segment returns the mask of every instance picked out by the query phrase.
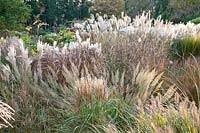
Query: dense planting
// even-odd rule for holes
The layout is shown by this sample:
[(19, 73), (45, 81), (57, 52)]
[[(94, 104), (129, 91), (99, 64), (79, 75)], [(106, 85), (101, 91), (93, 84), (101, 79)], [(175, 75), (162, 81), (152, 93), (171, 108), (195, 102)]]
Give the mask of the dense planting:
[[(151, 20), (150, 13), (144, 13), (132, 20), (127, 16), (123, 16), (118, 19), (114, 16), (109, 19), (104, 19), (100, 16), (92, 17), (84, 23), (74, 24), (73, 29), (77, 29), (74, 37), (62, 31), (52, 40), (49, 35), (42, 36), (40, 41), (32, 41), (35, 43), (34, 48), (35, 54), (31, 53), (32, 47), (22, 40), (24, 36), (19, 36), (20, 38), (12, 37), (0, 40), (1, 61), (0, 62), (0, 96), (3, 101), (7, 103), (16, 111), (13, 119), (14, 110), (2, 102), (0, 108), (4, 107), (3, 111), (9, 115), (5, 119), (0, 110), (0, 118), (9, 126), (14, 126), (1, 130), (7, 132), (105, 132), (109, 133), (126, 132), (197, 132), (200, 130), (199, 97), (200, 76), (199, 69), (199, 38), (200, 26), (191, 23), (183, 24), (173, 24), (169, 22), (164, 22), (159, 18)], [(47, 37), (50, 38), (49, 44), (43, 42)], [(75, 40), (68, 40), (71, 38)]]

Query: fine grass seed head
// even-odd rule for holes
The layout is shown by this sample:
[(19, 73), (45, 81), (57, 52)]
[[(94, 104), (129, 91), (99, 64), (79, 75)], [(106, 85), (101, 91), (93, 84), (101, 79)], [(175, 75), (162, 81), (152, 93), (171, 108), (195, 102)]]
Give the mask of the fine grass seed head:
[(13, 127), (10, 122), (15, 120), (13, 117), (13, 116), (15, 113), (15, 112), (10, 106), (5, 103), (1, 101), (0, 102), (0, 129), (4, 127), (9, 127), (7, 126)]
[(84, 78), (79, 79), (81, 80), (76, 81), (76, 97), (75, 97), (78, 104), (79, 105), (83, 102), (92, 103), (94, 99), (95, 100), (102, 100), (104, 101), (108, 99), (108, 92), (109, 94), (108, 89), (106, 83), (107, 83), (104, 79), (100, 79), (88, 77)]

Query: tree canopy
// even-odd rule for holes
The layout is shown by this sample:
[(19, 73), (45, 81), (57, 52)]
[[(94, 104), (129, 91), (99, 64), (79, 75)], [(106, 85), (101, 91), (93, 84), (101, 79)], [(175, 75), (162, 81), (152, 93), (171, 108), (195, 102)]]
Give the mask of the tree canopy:
[(163, 19), (169, 20), (175, 22), (186, 22), (199, 16), (200, 16), (200, 1), (198, 0), (125, 0), (126, 6), (126, 11), (129, 15), (133, 17), (139, 13), (139, 12), (144, 11), (151, 10), (152, 12), (153, 17), (157, 18), (160, 14), (161, 15)]
[(129, 16), (133, 17), (143, 11), (151, 10), (153, 17), (157, 18), (160, 14), (163, 19), (169, 20), (175, 22), (186, 22), (200, 16), (200, 0), (0, 0), (0, 29), (16, 30), (20, 30), (26, 24), (28, 25), (33, 24), (37, 15), (41, 21), (47, 23), (51, 27), (56, 27), (60, 25), (66, 25), (70, 24), (73, 20), (81, 20), (85, 18), (90, 16), (90, 13), (98, 13), (110, 15), (117, 15), (117, 16), (121, 14), (121, 12), (126, 12)]
[(123, 0), (94, 0), (94, 3), (92, 7), (93, 11), (99, 13), (110, 15), (120, 15), (122, 11), (123, 13), (124, 11), (125, 5), (125, 1)]
[(13, 30), (17, 30), (21, 29), (28, 19), (30, 15), (31, 10), (29, 6), (28, 6), (21, 0), (0, 0), (0, 30), (4, 29)]
[(54, 25), (65, 24), (73, 20), (74, 19), (82, 19), (89, 16), (89, 2), (86, 0), (81, 0), (83, 1), (77, 0), (29, 0), (25, 2), (29, 5), (30, 5), (33, 10), (32, 15), (32, 17), (37, 15), (40, 14), (41, 16), (41, 20), (42, 20), (52, 26)]

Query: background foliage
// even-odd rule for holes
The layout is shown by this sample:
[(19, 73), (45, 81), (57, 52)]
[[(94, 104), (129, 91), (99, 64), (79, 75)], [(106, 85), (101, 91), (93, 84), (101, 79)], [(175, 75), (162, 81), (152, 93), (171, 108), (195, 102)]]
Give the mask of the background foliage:
[(153, 14), (153, 15), (155, 18), (162, 14), (162, 16), (163, 19), (167, 19), (177, 23), (178, 22), (186, 22), (199, 16), (200, 16), (200, 1), (198, 0), (125, 0), (126, 4), (126, 10), (127, 12), (130, 16), (134, 16), (138, 14), (138, 12), (140, 12), (146, 10), (152, 10)]
[(20, 30), (26, 22), (29, 17), (31, 11), (30, 7), (20, 0), (0, 0), (0, 30), (4, 29), (13, 30)]
[(34, 0), (29, 0), (25, 2), (32, 7), (33, 11), (32, 13), (32, 17), (41, 14), (41, 15), (40, 19), (45, 22), (52, 26), (57, 26), (60, 24), (64, 24), (68, 23), (74, 19), (82, 19), (89, 16), (89, 2), (86, 0), (79, 1), (79, 0), (39, 0), (40, 1)]
[(95, 1), (92, 8), (94, 12), (99, 13), (110, 15), (120, 15), (121, 13), (122, 12), (123, 12), (125, 7), (125, 3), (124, 0), (114, 0), (116, 1), (110, 0), (95, 0)]
[(90, 16), (90, 13), (99, 13), (111, 15), (115, 15), (119, 16), (121, 12), (126, 12), (129, 16), (133, 17), (143, 11), (151, 10), (153, 17), (157, 18), (160, 14), (164, 20), (168, 20), (172, 21), (176, 23), (181, 22), (187, 22), (200, 16), (200, 0), (114, 0), (116, 1), (110, 0), (96, 0), (94, 1), (82, 0), (83, 1), (77, 0), (24, 0), (24, 1), (20, 0), (0, 0), (0, 29), (2, 30), (6, 29), (11, 30), (22, 30), (24, 25), (31, 25), (35, 22), (35, 18), (49, 25), (42, 26), (43, 29), (50, 29), (54, 31), (57, 29), (55, 28), (60, 26), (58, 25), (65, 25), (69, 26), (73, 22), (77, 20), (82, 20)]

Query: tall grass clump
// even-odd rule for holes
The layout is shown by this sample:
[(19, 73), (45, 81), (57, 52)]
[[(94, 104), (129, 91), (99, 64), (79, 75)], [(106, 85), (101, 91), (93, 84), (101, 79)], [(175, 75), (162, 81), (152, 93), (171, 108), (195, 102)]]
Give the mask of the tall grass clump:
[(171, 44), (171, 49), (170, 53), (172, 57), (178, 59), (176, 58), (181, 59), (187, 59), (187, 58), (192, 56), (192, 55), (197, 57), (198, 55), (199, 57), (200, 47), (200, 35), (198, 34), (194, 36), (188, 35), (187, 35), (181, 38), (174, 39), (172, 45)]
[[(87, 31), (92, 34), (96, 33), (96, 37), (94, 38), (95, 42), (101, 42), (102, 46), (102, 51), (104, 58), (105, 64), (109, 64), (110, 69), (124, 69), (132, 71), (130, 67), (134, 64), (135, 65), (139, 63), (143, 65), (148, 65), (151, 67), (156, 67), (162, 69), (170, 64), (170, 59), (167, 57), (172, 44), (174, 39), (183, 37), (187, 35), (191, 35), (192, 36), (197, 34), (200, 30), (199, 26), (195, 25), (191, 23), (183, 24), (173, 24), (170, 22), (164, 22), (159, 16), (156, 20), (151, 18), (150, 12), (145, 13), (139, 15), (132, 20), (127, 16), (122, 15), (121, 18), (112, 17), (109, 19), (105, 19), (98, 15), (96, 21), (93, 16), (86, 24), (84, 23), (81, 25), (87, 25), (84, 27), (89, 27), (89, 29), (81, 29)], [(108, 49), (112, 49), (109, 52)]]
[(199, 83), (200, 76), (199, 63), (198, 58), (196, 59), (188, 59), (183, 66), (173, 67), (173, 69), (169, 70), (165, 76), (166, 80), (167, 80), (171, 83), (176, 84), (176, 85), (179, 89), (179, 91), (183, 91), (188, 97), (190, 100), (191, 101), (195, 101), (195, 103), (199, 108), (200, 92), (199, 94), (200, 81)]
[[(163, 74), (162, 73), (158, 74), (155, 70), (141, 69), (138, 64), (133, 73), (132, 82), (127, 84), (125, 80), (123, 75), (118, 72), (112, 76), (112, 81), (107, 85), (104, 83), (109, 82), (101, 79), (79, 79), (80, 81), (75, 83), (74, 87), (79, 89), (72, 89), (76, 95), (71, 94), (68, 98), (72, 101), (68, 103), (72, 110), (71, 111), (65, 110), (57, 110), (61, 113), (57, 120), (55, 119), (54, 123), (55, 123), (53, 131), (74, 132), (101, 132), (109, 130), (114, 130), (119, 132), (141, 131), (144, 129), (137, 128), (141, 125), (138, 125), (139, 112), (139, 108), (143, 108), (150, 103), (150, 99), (158, 94), (167, 90), (161, 88), (163, 82), (161, 78)], [(64, 122), (56, 122), (61, 118)], [(172, 92), (173, 87), (169, 90)], [(111, 125), (113, 129), (109, 129)], [(171, 98), (170, 96), (167, 98)]]
[[(198, 49), (195, 51), (198, 40), (197, 33), (200, 31), (198, 26), (191, 23), (174, 25), (170, 22), (164, 22), (160, 18), (152, 19), (149, 13), (143, 13), (132, 20), (127, 16), (122, 15), (121, 19), (113, 16), (109, 19), (105, 19), (99, 15), (96, 20), (94, 16), (85, 23), (81, 24), (82, 29), (76, 32), (77, 40), (61, 47), (56, 44), (51, 45), (38, 41), (36, 50), (39, 52), (34, 56), (29, 53), (22, 40), (15, 38), (1, 39), (0, 42), (1, 59), (0, 64), (0, 97), (15, 110), (15, 121), (12, 122), (13, 128), (8, 128), (1, 130), (4, 132), (87, 132), (187, 132), (198, 132), (200, 129), (199, 121), (200, 117), (199, 112), (199, 69), (198, 61), (191, 63), (192, 67), (186, 67), (186, 63), (192, 61), (188, 59), (181, 67), (169, 58), (169, 50), (173, 45), (173, 41), (187, 36), (196, 38), (192, 41), (190, 40), (182, 44), (195, 44), (195, 47), (191, 46), (187, 47), (188, 55), (194, 56), (198, 56)], [(89, 34), (91, 38), (80, 38), (83, 32)]]
[[(1, 69), (0, 73), (1, 81), (1, 95), (16, 111), (16, 121), (15, 125), (13, 129), (6, 129), (10, 132), (18, 131), (23, 132), (21, 131), (29, 132), (34, 129), (39, 132), (40, 131), (46, 131), (50, 128), (45, 128), (49, 126), (48, 121), (53, 112), (49, 109), (54, 108), (63, 108), (67, 106), (65, 99), (69, 93), (67, 93), (69, 84), (75, 82), (77, 77), (78, 78), (89, 73), (93, 74), (91, 69), (96, 70), (95, 65), (97, 65), (95, 62), (95, 58), (97, 58), (101, 51), (99, 51), (97, 45), (91, 45), (86, 42), (77, 47), (78, 43), (73, 43), (74, 45), (60, 49), (55, 46), (49, 46), (46, 44), (38, 43), (39, 56), (32, 57), (28, 54), (28, 50), (24, 48), (23, 41), (19, 40), (15, 38), (11, 38), (8, 40), (3, 40), (2, 46), (1, 63), (0, 65)], [(46, 53), (51, 52), (51, 55)]]
[[(155, 99), (152, 99), (151, 103), (146, 108), (147, 111), (141, 111), (139, 122), (141, 126), (142, 129), (146, 129), (142, 131), (144, 132), (148, 132), (146, 131), (155, 132), (198, 132), (200, 128), (199, 125), (199, 118), (200, 118), (198, 109), (195, 104), (190, 102), (187, 98), (185, 99), (180, 98), (178, 94), (171, 92), (170, 96), (174, 96), (174, 98), (166, 99), (166, 95), (156, 97)], [(170, 93), (165, 93), (168, 94)], [(164, 100), (169, 100), (167, 101)], [(167, 103), (164, 102), (169, 102)]]
[(98, 76), (101, 73), (100, 62), (99, 63), (101, 52), (101, 45), (96, 43), (97, 44), (90, 44), (90, 42), (86, 41), (82, 43), (74, 42), (70, 43), (69, 45), (59, 49), (59, 48), (54, 45), (55, 46), (49, 46), (46, 44), (41, 43), (43, 42), (39, 42), (37, 47), (39, 52), (38, 56), (33, 57), (33, 59), (31, 65), (33, 71), (39, 71), (36, 69), (40, 68), (44, 76), (45, 75), (51, 73), (51, 69), (52, 70), (56, 73), (54, 74), (57, 78), (57, 81), (61, 82), (59, 83), (64, 83), (65, 79), (64, 80), (64, 75), (63, 73), (64, 69), (71, 71), (73, 70), (74, 66), (76, 67), (78, 72), (78, 76), (80, 77), (87, 74), (88, 72), (90, 75), (94, 75)]
[[(79, 108), (70, 102), (70, 106), (73, 111), (61, 110), (57, 110), (59, 114), (58, 119), (53, 122), (54, 124), (52, 131), (71, 132), (107, 132), (111, 131), (116, 132), (180, 132), (188, 131), (186, 132), (196, 132), (200, 129), (199, 120), (200, 116), (199, 115), (198, 107), (180, 92), (175, 84), (167, 89), (163, 84), (163, 80), (161, 78), (163, 74), (161, 73), (157, 75), (156, 71), (144, 70), (141, 69), (137, 74), (137, 69), (135, 69), (136, 79), (134, 83), (138, 85), (130, 86), (130, 89), (120, 89), (127, 86), (123, 86), (123, 80), (119, 82), (121, 86), (113, 85), (109, 85), (106, 87), (108, 90), (108, 98), (101, 98), (106, 95), (102, 95), (98, 90), (93, 96), (93, 99), (91, 103), (90, 87), (91, 88), (95, 89), (92, 83), (86, 86), (83, 82), (82, 91), (86, 92), (80, 94), (78, 99), (85, 99), (80, 105), (79, 103)], [(72, 95), (70, 99), (74, 99), (75, 102), (78, 97), (72, 97)], [(96, 86), (96, 90), (100, 89)], [(151, 77), (146, 77), (147, 74)], [(77, 86), (80, 87), (80, 82)], [(100, 90), (104, 90), (105, 85), (104, 87)], [(127, 93), (125, 96), (123, 92)], [(123, 79), (118, 77), (117, 79)], [(136, 87), (139, 89), (137, 91)], [(106, 91), (99, 91), (104, 92)]]

